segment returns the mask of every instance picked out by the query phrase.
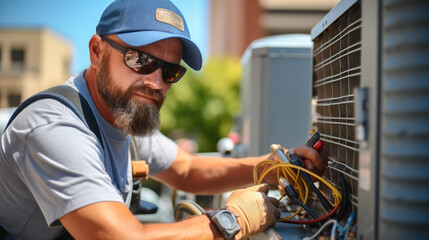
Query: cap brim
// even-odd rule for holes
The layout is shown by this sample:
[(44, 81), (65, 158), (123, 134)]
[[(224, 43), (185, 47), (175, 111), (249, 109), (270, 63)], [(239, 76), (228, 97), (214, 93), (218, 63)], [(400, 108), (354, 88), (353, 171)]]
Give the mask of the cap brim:
[(138, 47), (148, 45), (155, 42), (171, 38), (178, 38), (182, 41), (184, 50), (182, 59), (194, 70), (200, 70), (202, 66), (202, 56), (200, 51), (196, 44), (188, 38), (178, 35), (167, 32), (153, 31), (142, 31), (138, 32), (120, 33), (116, 34), (120, 39), (129, 45), (134, 47)]

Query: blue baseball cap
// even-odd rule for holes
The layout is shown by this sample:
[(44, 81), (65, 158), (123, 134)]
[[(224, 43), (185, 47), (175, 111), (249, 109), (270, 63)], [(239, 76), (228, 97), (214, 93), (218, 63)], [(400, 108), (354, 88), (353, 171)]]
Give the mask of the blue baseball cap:
[(180, 11), (173, 3), (168, 0), (116, 0), (109, 5), (104, 11), (96, 28), (96, 33), (101, 37), (106, 35), (115, 34), (123, 41), (130, 46), (137, 47), (148, 45), (161, 40), (172, 38), (178, 38), (182, 41), (184, 50), (182, 59), (193, 69), (200, 70), (202, 65), (202, 58), (200, 50), (197, 46), (190, 38), (189, 30), (186, 23), (185, 19)]

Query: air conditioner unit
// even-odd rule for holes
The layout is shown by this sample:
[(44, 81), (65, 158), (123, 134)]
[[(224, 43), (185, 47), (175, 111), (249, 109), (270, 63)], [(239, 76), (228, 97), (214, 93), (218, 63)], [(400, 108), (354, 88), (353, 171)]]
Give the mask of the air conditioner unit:
[(272, 36), (257, 40), (251, 43), (242, 58), (243, 74), (241, 93), (242, 110), (240, 122), (235, 125), (239, 130), (244, 151), (244, 156), (252, 156), (270, 153), (270, 145), (276, 143), (291, 148), (300, 143), (305, 143), (310, 134), (310, 117), (312, 50), (312, 43), (309, 34), (287, 34), (285, 35)]
[(316, 111), (314, 124), (320, 132), (326, 148), (329, 152), (330, 162), (326, 177), (333, 184), (339, 186), (339, 175), (343, 174), (350, 186), (350, 211), (357, 212), (358, 239), (426, 239), (429, 235), (429, 13), (429, 2), (398, 0), (393, 1), (353, 0), (343, 0), (337, 5), (312, 29), (313, 51), (313, 95)]

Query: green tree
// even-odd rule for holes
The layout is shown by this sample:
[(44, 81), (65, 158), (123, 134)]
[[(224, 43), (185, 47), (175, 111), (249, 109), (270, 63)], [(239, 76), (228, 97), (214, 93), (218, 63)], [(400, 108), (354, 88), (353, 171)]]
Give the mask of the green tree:
[(198, 72), (192, 71), (189, 69), (184, 78), (177, 83), (173, 84), (168, 94), (161, 112), (162, 133), (175, 139), (175, 130), (182, 132), (184, 137), (196, 140), (198, 144), (198, 152), (209, 152), (216, 151), (216, 144), (219, 139), (226, 136), (233, 126), (233, 121), (234, 117), (238, 112), (240, 107), (239, 96), (240, 80), (242, 71), (239, 59), (228, 57), (220, 57), (218, 58), (211, 58), (207, 60), (202, 70)]

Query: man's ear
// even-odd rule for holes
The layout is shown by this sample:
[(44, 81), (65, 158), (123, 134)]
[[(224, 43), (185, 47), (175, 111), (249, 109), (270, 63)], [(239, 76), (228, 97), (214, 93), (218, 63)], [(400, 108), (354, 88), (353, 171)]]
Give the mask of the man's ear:
[(101, 63), (102, 58), (105, 53), (104, 45), (102, 44), (102, 40), (100, 36), (96, 34), (94, 34), (91, 38), (89, 42), (89, 50), (91, 65), (94, 68), (99, 68)]

